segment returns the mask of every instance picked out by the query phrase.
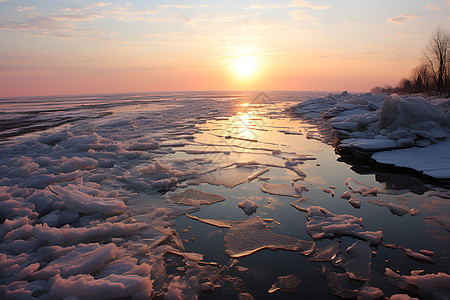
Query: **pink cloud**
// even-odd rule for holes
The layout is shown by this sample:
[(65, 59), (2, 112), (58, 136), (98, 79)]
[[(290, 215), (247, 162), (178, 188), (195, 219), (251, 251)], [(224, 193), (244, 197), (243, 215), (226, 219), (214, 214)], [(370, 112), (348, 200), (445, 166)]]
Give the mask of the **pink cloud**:
[(402, 14), (393, 18), (388, 19), (388, 23), (389, 22), (397, 24), (403, 24), (407, 22), (412, 21), (418, 18), (421, 18), (422, 16), (410, 14)]

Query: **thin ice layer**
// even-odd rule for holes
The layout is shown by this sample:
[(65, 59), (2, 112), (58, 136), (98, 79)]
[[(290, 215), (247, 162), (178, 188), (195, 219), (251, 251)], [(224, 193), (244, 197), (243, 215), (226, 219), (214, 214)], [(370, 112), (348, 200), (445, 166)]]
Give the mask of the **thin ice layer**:
[(295, 238), (287, 236), (275, 234), (270, 230), (266, 223), (259, 217), (250, 218), (245, 221), (237, 221), (219, 220), (203, 219), (189, 215), (186, 216), (204, 223), (220, 227), (228, 227), (230, 229), (225, 236), (225, 252), (232, 257), (240, 257), (248, 255), (265, 248), (273, 250), (280, 249), (298, 251), (305, 255), (309, 255), (314, 250), (315, 246), (314, 242), (305, 241)]
[(218, 195), (194, 189), (188, 189), (180, 193), (170, 196), (169, 199), (173, 202), (177, 204), (187, 205), (191, 206), (208, 205), (223, 201), (226, 199), (225, 197)]
[(340, 246), (339, 242), (335, 241), (323, 247), (317, 248), (314, 251), (311, 256), (308, 260), (311, 261), (331, 261), (336, 258), (336, 257), (340, 250), (339, 247)]
[(363, 183), (351, 177), (346, 180), (346, 184), (352, 191), (356, 193), (360, 193), (361, 195), (366, 196), (371, 194), (375, 196), (378, 192), (377, 188), (371, 186)]
[(420, 296), (426, 299), (450, 299), (450, 275), (443, 272), (439, 272), (436, 274), (412, 275), (400, 275), (388, 268), (385, 269), (385, 274), (395, 285), (404, 290)]
[(282, 276), (278, 277), (276, 282), (272, 285), (268, 292), (272, 293), (276, 291), (287, 292), (296, 292), (301, 284), (301, 280), (296, 276), (293, 274), (289, 274), (291, 275)]
[(307, 216), (308, 221), (306, 225), (308, 234), (309, 234), (315, 239), (345, 235), (357, 237), (375, 244), (379, 243), (382, 237), (382, 231), (380, 230), (375, 232), (371, 231), (365, 231), (362, 226), (362, 219), (348, 214), (336, 215), (321, 207), (317, 206), (309, 206)]
[(368, 280), (370, 271), (372, 250), (368, 242), (364, 242), (359, 240), (349, 247), (340, 255), (333, 261), (334, 265), (341, 267), (346, 270), (346, 272), (349, 278), (364, 281)]
[(262, 175), (267, 168), (264, 168), (252, 166), (238, 166), (224, 169), (220, 169), (213, 172), (208, 173), (204, 174), (199, 177), (198, 181), (215, 185), (222, 185), (229, 188), (232, 188), (238, 185), (254, 179), (258, 176)]
[(291, 185), (287, 184), (264, 183), (261, 187), (261, 190), (266, 193), (268, 193), (274, 195), (286, 196), (297, 197), (301, 197)]
[(360, 283), (357, 281), (351, 281), (345, 273), (339, 273), (331, 272), (330, 269), (323, 269), (321, 274), (325, 277), (328, 286), (333, 294), (345, 299), (357, 299), (358, 291), (359, 293)]
[(435, 178), (450, 179), (450, 155), (448, 150), (450, 147), (450, 140), (446, 140), (423, 148), (417, 147), (379, 152), (372, 155), (372, 159), (380, 163), (387, 164), (392, 164), (398, 167), (405, 167), (413, 169)]

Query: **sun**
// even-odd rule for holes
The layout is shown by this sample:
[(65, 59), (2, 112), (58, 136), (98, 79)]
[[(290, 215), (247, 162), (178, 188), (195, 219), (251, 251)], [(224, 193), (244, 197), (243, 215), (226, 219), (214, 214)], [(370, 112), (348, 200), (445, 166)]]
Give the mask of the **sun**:
[(255, 72), (257, 64), (255, 58), (251, 56), (244, 56), (237, 59), (234, 64), (233, 67), (237, 74), (241, 76), (247, 77), (251, 75)]

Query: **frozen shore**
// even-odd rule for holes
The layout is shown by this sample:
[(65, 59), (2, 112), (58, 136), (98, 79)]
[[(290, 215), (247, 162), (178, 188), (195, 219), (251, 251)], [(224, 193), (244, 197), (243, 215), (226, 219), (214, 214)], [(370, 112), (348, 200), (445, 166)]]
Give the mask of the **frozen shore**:
[(348, 153), (368, 156), (380, 163), (393, 165), (412, 169), (434, 178), (445, 179), (450, 178), (450, 133), (449, 129), (450, 111), (450, 99), (434, 98), (425, 98), (421, 96), (372, 94), (365, 94), (355, 95), (344, 92), (340, 94), (331, 94), (325, 97), (314, 98), (296, 105), (292, 108), (292, 112), (313, 120), (317, 122), (327, 122), (340, 139), (336, 150), (343, 154)]
[[(143, 95), (115, 96), (116, 104), (70, 107), (63, 111), (40, 110), (34, 117), (48, 122), (48, 129), (0, 140), (0, 299), (181, 299), (212, 298), (277, 299), (277, 295), (289, 298), (334, 299), (333, 294), (347, 298), (386, 295), (407, 292), (414, 296), (441, 293), (448, 295), (447, 254), (441, 243), (450, 239), (448, 191), (440, 182), (431, 188), (404, 173), (388, 185), (373, 174), (361, 174), (340, 161), (332, 148), (320, 141), (319, 131), (312, 122), (289, 117), (285, 108), (313, 96), (300, 93), (273, 93), (273, 100), (263, 94), (193, 93), (182, 95)], [(308, 100), (296, 108), (310, 105), (306, 112), (313, 120), (349, 126), (348, 130), (338, 129), (347, 136), (347, 144), (376, 140), (396, 145), (386, 149), (399, 147), (401, 128), (377, 133), (384, 97), (370, 95), (354, 96), (345, 94)], [(444, 126), (436, 119), (429, 124), (428, 137), (418, 129), (404, 129), (419, 149), (427, 151), (444, 144)], [(408, 275), (389, 276), (379, 273), (387, 266)], [(438, 109), (446, 111), (445, 100), (435, 100)], [(387, 156), (399, 163), (401, 154)], [(410, 151), (415, 148), (398, 148), (391, 151)], [(61, 118), (71, 120), (66, 124), (58, 124)], [(442, 172), (435, 167), (425, 172)], [(359, 123), (352, 131), (351, 122)], [(135, 99), (128, 106), (125, 99)], [(429, 279), (435, 286), (427, 287)], [(14, 114), (4, 113), (14, 119)], [(395, 183), (401, 181), (400, 189)]]

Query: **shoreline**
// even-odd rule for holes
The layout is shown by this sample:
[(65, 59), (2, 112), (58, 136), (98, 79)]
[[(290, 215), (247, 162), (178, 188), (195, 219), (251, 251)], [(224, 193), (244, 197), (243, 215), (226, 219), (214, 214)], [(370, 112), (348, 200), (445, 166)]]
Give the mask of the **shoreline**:
[[(386, 166), (397, 167), (413, 170), (422, 176), (445, 182), (450, 181), (450, 151), (445, 151), (450, 145), (450, 134), (447, 117), (450, 116), (450, 99), (432, 98), (426, 98), (417, 95), (413, 96), (409, 95), (359, 94), (351, 94), (344, 92), (340, 94), (330, 94), (325, 97), (314, 98), (293, 106), (289, 109), (293, 115), (300, 116), (315, 123), (317, 127), (327, 124), (329, 129), (336, 140), (332, 141), (329, 135), (324, 137), (327, 143), (334, 147), (336, 153), (344, 157), (351, 156), (357, 159), (367, 159)], [(426, 117), (417, 121), (414, 117), (421, 113), (425, 113)], [(422, 111), (414, 113), (414, 104), (422, 107)], [(434, 150), (432, 157), (426, 155), (428, 150)], [(427, 156), (426, 162), (417, 160)], [(393, 154), (398, 160), (391, 159)]]

